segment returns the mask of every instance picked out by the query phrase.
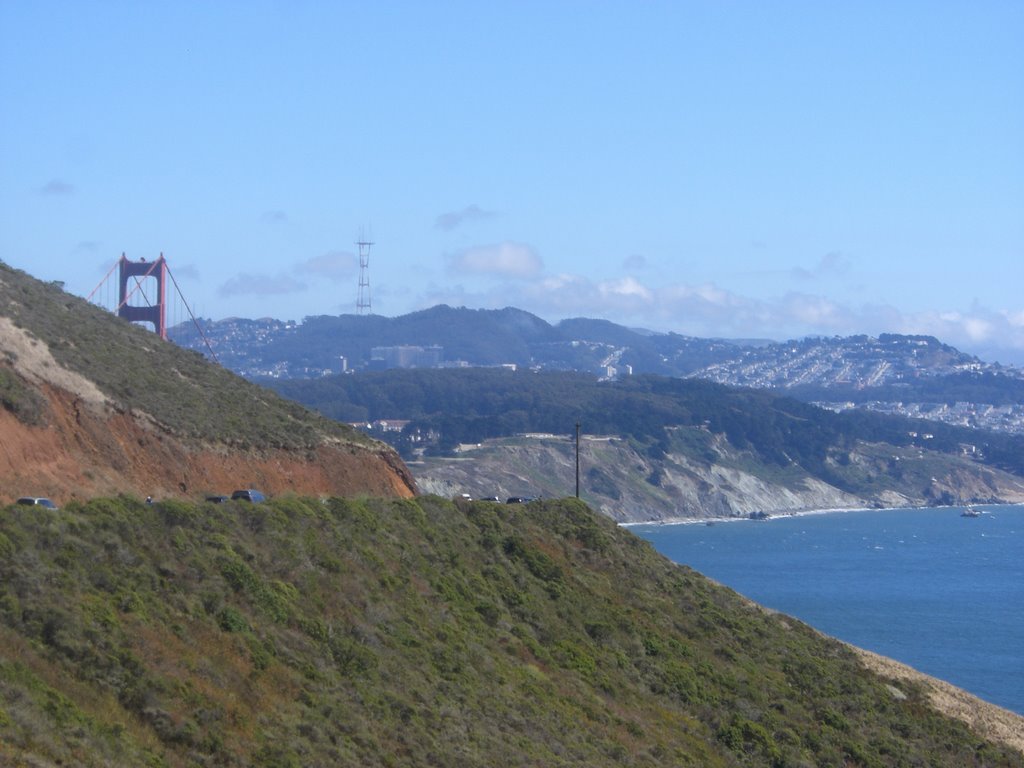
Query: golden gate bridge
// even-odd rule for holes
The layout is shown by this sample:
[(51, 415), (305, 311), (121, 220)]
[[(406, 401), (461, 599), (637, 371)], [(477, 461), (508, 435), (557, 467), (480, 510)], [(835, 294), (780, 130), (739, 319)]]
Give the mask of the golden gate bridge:
[[(189, 321), (193, 324), (215, 361), (216, 356), (198, 321), (187, 302), (162, 253), (155, 261), (131, 261), (123, 254), (88, 296), (87, 300), (107, 309), (120, 317), (137, 324), (151, 323), (155, 332), (164, 340), (168, 340), (168, 329)], [(172, 301), (167, 304), (168, 286), (172, 289)]]

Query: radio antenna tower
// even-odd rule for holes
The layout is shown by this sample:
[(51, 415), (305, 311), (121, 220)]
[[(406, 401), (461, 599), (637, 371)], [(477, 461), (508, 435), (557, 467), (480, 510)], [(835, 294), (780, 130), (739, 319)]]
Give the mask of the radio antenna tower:
[(370, 248), (374, 243), (366, 239), (361, 230), (357, 244), (359, 251), (359, 279), (356, 309), (358, 314), (363, 315), (371, 312), (371, 296), (368, 271)]

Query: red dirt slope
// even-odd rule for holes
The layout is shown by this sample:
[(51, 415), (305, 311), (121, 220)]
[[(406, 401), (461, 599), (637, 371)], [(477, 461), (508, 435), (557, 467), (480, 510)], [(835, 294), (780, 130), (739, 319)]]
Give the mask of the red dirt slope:
[(322, 445), (308, 452), (278, 450), (243, 452), (219, 446), (191, 446), (126, 414), (88, 406), (70, 392), (43, 383), (37, 390), (49, 399), (45, 426), (25, 426), (10, 412), (0, 409), (0, 501), (9, 501), (21, 495), (46, 495), (60, 503), (75, 498), (126, 493), (140, 496), (198, 498), (208, 493), (229, 493), (235, 488), (255, 487), (273, 495), (292, 492), (304, 495), (366, 495), (408, 497), (414, 495), (414, 482), (406, 467), (388, 447), (381, 445), (373, 449), (346, 445)]
[(399, 497), (415, 495), (414, 479), (399, 458), (386, 446), (322, 445), (309, 452), (274, 450), (245, 452), (221, 446), (188, 445), (158, 427), (128, 415), (84, 401), (79, 395), (40, 381), (34, 387), (48, 402), (43, 426), (25, 426), (11, 412), (0, 408), (0, 504), (24, 495), (48, 496), (60, 503), (76, 498), (123, 493), (160, 498), (169, 496), (197, 499), (209, 493), (228, 493), (237, 488), (256, 487), (271, 495), (292, 492), (303, 495), (364, 495)]

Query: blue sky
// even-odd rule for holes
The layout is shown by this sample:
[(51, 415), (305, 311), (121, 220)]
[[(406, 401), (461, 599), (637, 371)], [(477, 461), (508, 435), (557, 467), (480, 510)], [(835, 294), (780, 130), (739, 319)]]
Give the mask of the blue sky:
[(135, 2), (4, 0), (0, 10), (0, 260), (87, 296), (123, 251), (131, 259), (166, 257), (186, 299), (202, 317), (302, 317), (355, 312), (359, 278), (356, 243), (360, 233), (372, 240), (369, 277), (373, 312), (391, 317), (440, 303), (478, 308), (517, 306), (551, 321), (580, 315), (689, 335), (786, 339), (809, 335), (926, 333), (993, 361), (1024, 362), (1024, 2), (914, 2)]

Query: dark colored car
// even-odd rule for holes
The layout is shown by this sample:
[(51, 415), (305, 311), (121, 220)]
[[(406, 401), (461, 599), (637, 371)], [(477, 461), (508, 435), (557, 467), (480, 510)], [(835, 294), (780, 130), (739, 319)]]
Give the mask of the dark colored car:
[(224, 503), (230, 500), (231, 497), (224, 495), (210, 495), (205, 498), (206, 502), (215, 504)]
[(234, 490), (231, 497), (232, 500), (243, 500), (255, 503), (266, 501), (264, 494), (257, 490), (253, 489)]
[(534, 500), (530, 497), (512, 496), (514, 497), (510, 497), (506, 500), (506, 504), (522, 504), (527, 503)]
[(48, 509), (55, 510), (59, 508), (50, 499), (43, 497), (22, 497), (16, 500), (18, 505), (37, 506), (41, 506)]

